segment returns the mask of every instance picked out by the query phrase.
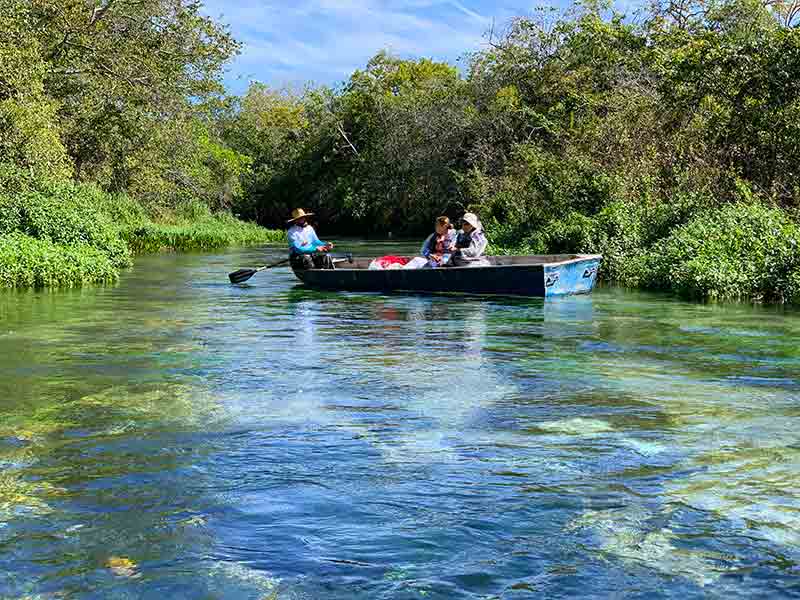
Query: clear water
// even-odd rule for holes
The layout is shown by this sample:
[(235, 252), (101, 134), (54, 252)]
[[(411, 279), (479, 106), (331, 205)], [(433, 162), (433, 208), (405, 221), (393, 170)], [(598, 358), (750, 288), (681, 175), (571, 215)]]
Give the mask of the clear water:
[(250, 249), (211, 255), (162, 255), (142, 258), (116, 287), (55, 292), (0, 293), (0, 598), (233, 598), (278, 599), (664, 597), (794, 596), (800, 592), (800, 314), (789, 310), (738, 305), (703, 305), (615, 289), (556, 301), (323, 293), (303, 290), (286, 268), (258, 274), (246, 288), (227, 284), (227, 271), (277, 258), (280, 250)]

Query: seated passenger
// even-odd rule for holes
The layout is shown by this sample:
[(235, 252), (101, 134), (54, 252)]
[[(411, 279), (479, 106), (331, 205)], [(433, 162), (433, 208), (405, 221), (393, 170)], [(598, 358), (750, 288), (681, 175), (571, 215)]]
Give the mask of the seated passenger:
[(314, 213), (308, 213), (299, 208), (292, 211), (291, 219), (286, 222), (291, 226), (287, 233), (290, 255), (290, 263), (293, 269), (326, 268), (333, 268), (330, 257), (321, 253), (329, 252), (333, 247), (332, 243), (321, 242), (314, 229), (307, 220)]
[(435, 231), (425, 240), (420, 254), (428, 260), (424, 266), (428, 268), (435, 268), (447, 264), (450, 259), (450, 256), (455, 247), (456, 233), (451, 224), (448, 216), (441, 216), (436, 219), (435, 226)]
[(477, 216), (473, 213), (466, 213), (462, 219), (462, 231), (458, 234), (450, 263), (453, 266), (490, 266), (489, 262), (483, 255), (488, 244), (488, 241), (482, 229), (482, 226)]

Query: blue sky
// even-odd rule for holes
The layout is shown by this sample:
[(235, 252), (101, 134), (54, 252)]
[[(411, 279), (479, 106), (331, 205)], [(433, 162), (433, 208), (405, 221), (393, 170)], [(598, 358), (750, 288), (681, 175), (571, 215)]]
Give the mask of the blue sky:
[(466, 51), (478, 49), (485, 41), (485, 34), (492, 26), (501, 27), (514, 15), (530, 15), (537, 3), (520, 0), (205, 0), (205, 13), (230, 25), (233, 35), (244, 44), (242, 52), (229, 68), (225, 82), (232, 93), (243, 93), (250, 80), (258, 80), (276, 87), (301, 85), (307, 81), (332, 85), (343, 81), (355, 68), (362, 67), (378, 50), (385, 49), (401, 57), (427, 57), (454, 62)]

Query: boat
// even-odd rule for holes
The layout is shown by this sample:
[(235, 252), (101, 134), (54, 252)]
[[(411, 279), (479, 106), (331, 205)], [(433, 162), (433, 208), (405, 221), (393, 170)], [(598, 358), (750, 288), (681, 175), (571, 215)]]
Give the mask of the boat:
[(594, 287), (602, 257), (598, 255), (567, 254), (563, 255), (487, 256), (489, 266), (369, 270), (370, 258), (355, 259), (348, 263), (337, 263), (334, 269), (320, 269), (294, 270), (295, 275), (306, 285), (315, 289), (349, 291), (387, 292), (457, 293), (531, 296), (536, 297), (550, 297), (590, 293)]

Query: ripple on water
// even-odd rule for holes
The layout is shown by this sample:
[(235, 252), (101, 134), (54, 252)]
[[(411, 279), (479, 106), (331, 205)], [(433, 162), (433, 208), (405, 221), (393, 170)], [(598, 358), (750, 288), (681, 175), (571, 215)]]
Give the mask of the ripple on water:
[(5, 314), (0, 346), (0, 598), (64, 593), (76, 598), (114, 597), (358, 598), (610, 597), (657, 589), (662, 597), (790, 596), (800, 561), (800, 470), (797, 313), (739, 305), (703, 305), (606, 288), (592, 296), (556, 301), (318, 293), (299, 288), (288, 269), (262, 273), (247, 286), (225, 285), (226, 271), (278, 257), (278, 250), (252, 249), (219, 254), (143, 257), (116, 287), (42, 295), (0, 295), (0, 314)]

